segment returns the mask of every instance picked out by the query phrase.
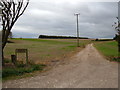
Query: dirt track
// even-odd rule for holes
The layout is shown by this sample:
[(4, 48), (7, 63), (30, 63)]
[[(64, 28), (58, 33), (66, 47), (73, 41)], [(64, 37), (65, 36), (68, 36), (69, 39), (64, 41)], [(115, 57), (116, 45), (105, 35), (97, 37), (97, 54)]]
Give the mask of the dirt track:
[(69, 62), (65, 63), (64, 65), (60, 65), (53, 69), (47, 72), (41, 74), (37, 76), (18, 80), (11, 80), (4, 83), (3, 82), (3, 87), (6, 88), (6, 87), (9, 88), (117, 88), (118, 86), (118, 64), (113, 62), (110, 62), (102, 57), (98, 52), (93, 46), (92, 44), (89, 44), (85, 49), (80, 52), (76, 55), (70, 58)]

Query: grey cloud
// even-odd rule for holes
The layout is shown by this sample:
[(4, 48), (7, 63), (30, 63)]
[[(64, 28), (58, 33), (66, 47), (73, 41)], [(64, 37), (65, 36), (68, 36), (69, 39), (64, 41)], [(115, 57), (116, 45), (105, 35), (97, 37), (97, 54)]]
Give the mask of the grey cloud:
[(21, 37), (25, 37), (25, 35), (29, 37), (37, 37), (37, 35), (41, 34), (56, 35), (67, 35), (76, 36), (76, 18), (74, 15), (74, 13), (79, 12), (80, 14), (79, 21), (80, 35), (83, 36), (94, 38), (101, 38), (103, 37), (108, 38), (112, 38), (116, 32), (114, 30), (112, 27), (112, 25), (118, 13), (117, 10), (117, 2), (96, 2), (83, 3), (79, 2), (73, 3), (70, 2), (65, 0), (65, 1), (59, 3), (53, 2), (48, 1), (50, 0), (37, 0), (33, 2), (30, 2), (30, 4), (23, 16), (19, 19), (12, 30), (16, 36), (17, 38), (18, 33), (20, 33), (20, 29), (19, 32), (18, 31), (18, 27), (23, 27), (24, 30), (21, 30), (21, 32), (25, 30), (25, 34), (23, 35), (24, 34), (19, 34)]

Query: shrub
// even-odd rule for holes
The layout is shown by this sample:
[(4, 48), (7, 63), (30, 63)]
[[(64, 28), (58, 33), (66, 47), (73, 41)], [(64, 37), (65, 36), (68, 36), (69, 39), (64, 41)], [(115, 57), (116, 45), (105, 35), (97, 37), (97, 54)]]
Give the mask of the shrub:
[(115, 61), (120, 62), (120, 58), (113, 58), (112, 61)]

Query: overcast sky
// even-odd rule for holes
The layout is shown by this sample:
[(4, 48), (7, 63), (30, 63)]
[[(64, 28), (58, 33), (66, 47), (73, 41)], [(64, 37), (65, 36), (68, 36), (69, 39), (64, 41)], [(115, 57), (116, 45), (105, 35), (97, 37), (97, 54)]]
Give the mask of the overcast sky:
[(12, 30), (13, 34), (14, 37), (33, 38), (38, 38), (39, 35), (49, 35), (72, 36), (76, 36), (76, 16), (74, 16), (74, 13), (80, 13), (79, 20), (79, 27), (80, 35), (81, 37), (98, 38), (113, 38), (116, 32), (112, 26), (112, 25), (116, 19), (115, 17), (118, 16), (118, 3), (116, 2), (80, 2), (80, 0), (30, 0), (30, 3), (24, 14), (24, 15), (21, 16), (15, 25)]

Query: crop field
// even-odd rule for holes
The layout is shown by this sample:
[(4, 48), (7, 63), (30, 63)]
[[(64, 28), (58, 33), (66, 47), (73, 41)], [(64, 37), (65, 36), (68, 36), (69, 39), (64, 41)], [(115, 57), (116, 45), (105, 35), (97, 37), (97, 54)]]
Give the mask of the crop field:
[(115, 41), (102, 41), (95, 43), (95, 46), (100, 52), (102, 54), (105, 56), (107, 56), (105, 57), (109, 59), (112, 60), (117, 57), (118, 57), (118, 49), (117, 42)]
[[(50, 62), (50, 61), (54, 61), (61, 60), (67, 57), (71, 56), (81, 49), (82, 48), (87, 44), (90, 43), (90, 40), (80, 40), (80, 48), (77, 48), (76, 45), (76, 40), (74, 39), (47, 39), (49, 40), (43, 39), (13, 39), (9, 40), (15, 43), (8, 43), (5, 48), (4, 52), (6, 60), (10, 60), (10, 58), (12, 54), (15, 54), (15, 49), (22, 48), (28, 49), (29, 57), (29, 61), (35, 64), (46, 64)], [(23, 54), (19, 54), (17, 58), (21, 60), (25, 58)]]

